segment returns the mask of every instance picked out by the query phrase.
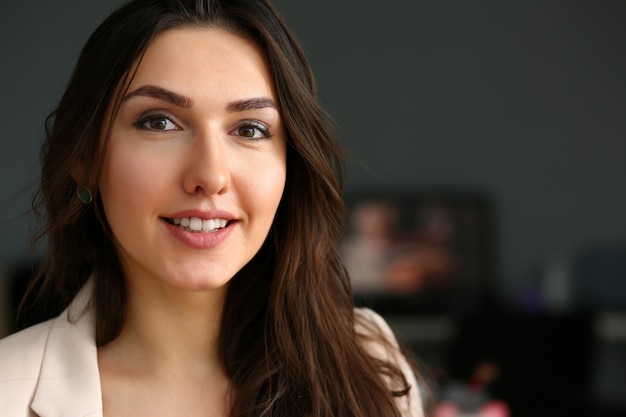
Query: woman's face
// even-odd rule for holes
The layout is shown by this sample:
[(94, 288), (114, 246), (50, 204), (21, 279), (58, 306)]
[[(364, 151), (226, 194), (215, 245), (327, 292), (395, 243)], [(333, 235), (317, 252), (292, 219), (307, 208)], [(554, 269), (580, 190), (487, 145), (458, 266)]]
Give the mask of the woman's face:
[(114, 122), (99, 186), (107, 220), (112, 230), (116, 247), (129, 280), (142, 280), (188, 290), (209, 290), (223, 287), (258, 251), (268, 233), (284, 190), (286, 171), (286, 143), (269, 69), (260, 50), (244, 38), (222, 30), (195, 27), (170, 30), (159, 35), (149, 46), (124, 99)]

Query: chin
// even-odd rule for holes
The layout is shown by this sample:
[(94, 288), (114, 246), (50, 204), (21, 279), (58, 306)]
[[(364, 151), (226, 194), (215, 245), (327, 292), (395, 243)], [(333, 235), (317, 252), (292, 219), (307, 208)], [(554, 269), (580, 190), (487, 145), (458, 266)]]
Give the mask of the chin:
[(170, 284), (172, 286), (178, 289), (197, 292), (201, 292), (217, 290), (224, 288), (230, 281), (232, 275), (224, 276), (215, 275), (215, 272), (198, 275), (197, 271), (193, 274), (179, 274), (174, 278), (167, 280)]
[(218, 290), (222, 289), (227, 286), (229, 280), (216, 280), (206, 279), (196, 278), (198, 279), (180, 280), (175, 280), (174, 282), (170, 282), (170, 285), (175, 288), (181, 290), (195, 292), (202, 292)]

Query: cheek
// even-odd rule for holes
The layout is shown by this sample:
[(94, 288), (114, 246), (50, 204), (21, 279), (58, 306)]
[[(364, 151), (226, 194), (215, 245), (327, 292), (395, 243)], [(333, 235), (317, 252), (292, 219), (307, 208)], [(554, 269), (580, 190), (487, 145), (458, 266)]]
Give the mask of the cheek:
[(148, 203), (160, 194), (158, 190), (163, 189), (164, 174), (165, 170), (158, 168), (165, 166), (165, 162), (144, 153), (138, 155), (130, 149), (118, 148), (111, 148), (107, 156), (102, 173), (100, 185), (103, 203), (108, 216), (121, 211), (123, 215), (131, 216), (141, 208), (150, 207)]
[(248, 195), (258, 203), (263, 202), (263, 210), (269, 214), (273, 215), (277, 208), (285, 188), (286, 176), (286, 163), (285, 158), (279, 155), (257, 164), (249, 164), (246, 171)]

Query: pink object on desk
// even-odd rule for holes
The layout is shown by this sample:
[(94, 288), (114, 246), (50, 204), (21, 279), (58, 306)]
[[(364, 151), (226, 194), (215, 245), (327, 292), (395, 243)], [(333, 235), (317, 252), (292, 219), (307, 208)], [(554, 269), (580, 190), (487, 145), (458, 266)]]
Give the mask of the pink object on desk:
[(502, 401), (495, 400), (487, 402), (480, 410), (479, 415), (481, 417), (510, 417), (510, 412), (508, 406)]
[(459, 414), (459, 407), (455, 404), (451, 402), (443, 402), (438, 405), (436, 410), (435, 417), (457, 417)]

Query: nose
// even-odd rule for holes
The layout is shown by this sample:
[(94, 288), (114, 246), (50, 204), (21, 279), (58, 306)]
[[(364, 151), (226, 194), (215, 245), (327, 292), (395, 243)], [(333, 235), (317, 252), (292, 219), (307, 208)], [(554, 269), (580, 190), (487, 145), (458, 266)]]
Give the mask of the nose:
[(226, 156), (223, 143), (218, 135), (213, 135), (206, 133), (200, 133), (193, 139), (193, 143), (186, 155), (187, 159), (183, 180), (183, 187), (187, 193), (195, 195), (199, 194), (210, 195), (222, 194), (227, 191), (230, 185), (230, 175), (229, 162)]

